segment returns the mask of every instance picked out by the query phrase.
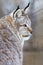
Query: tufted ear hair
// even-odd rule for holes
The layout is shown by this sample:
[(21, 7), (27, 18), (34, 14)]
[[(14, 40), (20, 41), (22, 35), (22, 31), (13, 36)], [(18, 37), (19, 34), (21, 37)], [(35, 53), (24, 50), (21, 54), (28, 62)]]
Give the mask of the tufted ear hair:
[(17, 8), (13, 13), (13, 17), (14, 19), (14, 15), (17, 10), (20, 9), (18, 4)]
[(28, 8), (30, 4), (30, 1), (28, 4), (24, 9), (25, 10), (23, 10), (26, 15)]

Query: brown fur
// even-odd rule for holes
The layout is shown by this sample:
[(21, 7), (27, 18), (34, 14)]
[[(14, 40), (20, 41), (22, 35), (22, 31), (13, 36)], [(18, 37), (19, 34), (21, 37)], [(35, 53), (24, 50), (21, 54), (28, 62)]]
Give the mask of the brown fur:
[(0, 29), (1, 31), (4, 27), (3, 23), (1, 26), (0, 24)]
[(6, 20), (11, 24), (12, 27), (14, 25), (14, 21), (12, 17), (11, 16), (7, 16)]

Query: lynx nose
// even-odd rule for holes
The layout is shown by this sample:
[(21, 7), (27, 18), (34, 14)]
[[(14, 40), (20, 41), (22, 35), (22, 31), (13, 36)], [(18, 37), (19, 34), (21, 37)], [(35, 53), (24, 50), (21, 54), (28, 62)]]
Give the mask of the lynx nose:
[(27, 28), (27, 29), (32, 35), (32, 28)]
[(31, 35), (32, 34), (32, 30), (30, 30)]

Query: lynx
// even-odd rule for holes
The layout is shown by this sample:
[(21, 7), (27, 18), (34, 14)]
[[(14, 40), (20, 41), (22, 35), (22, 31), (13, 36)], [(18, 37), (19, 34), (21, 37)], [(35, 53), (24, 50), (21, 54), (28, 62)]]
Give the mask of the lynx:
[(32, 34), (31, 21), (28, 16), (27, 14), (26, 16), (26, 11), (29, 6), (29, 3), (24, 9), (20, 9), (18, 5), (17, 9), (8, 15), (4, 17), (3, 16), (0, 20), (0, 65), (22, 65), (23, 61), (23, 51), (24, 41), (29, 40)]

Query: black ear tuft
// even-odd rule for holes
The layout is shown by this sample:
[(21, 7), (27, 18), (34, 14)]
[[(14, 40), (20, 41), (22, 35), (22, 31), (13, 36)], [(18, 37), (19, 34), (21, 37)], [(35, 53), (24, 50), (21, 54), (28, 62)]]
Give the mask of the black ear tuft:
[(28, 8), (30, 4), (30, 1), (27, 6)]
[(28, 5), (24, 8), (25, 11), (27, 7), (28, 8), (30, 4), (30, 3), (29, 1)]
[(20, 9), (18, 4), (17, 8), (14, 13), (19, 9)]
[(17, 10), (20, 9), (18, 4), (17, 9)]
[(15, 10), (13, 14), (13, 19), (14, 17), (14, 15), (17, 10), (21, 8), (18, 7), (20, 6), (18, 5), (16, 10)]

